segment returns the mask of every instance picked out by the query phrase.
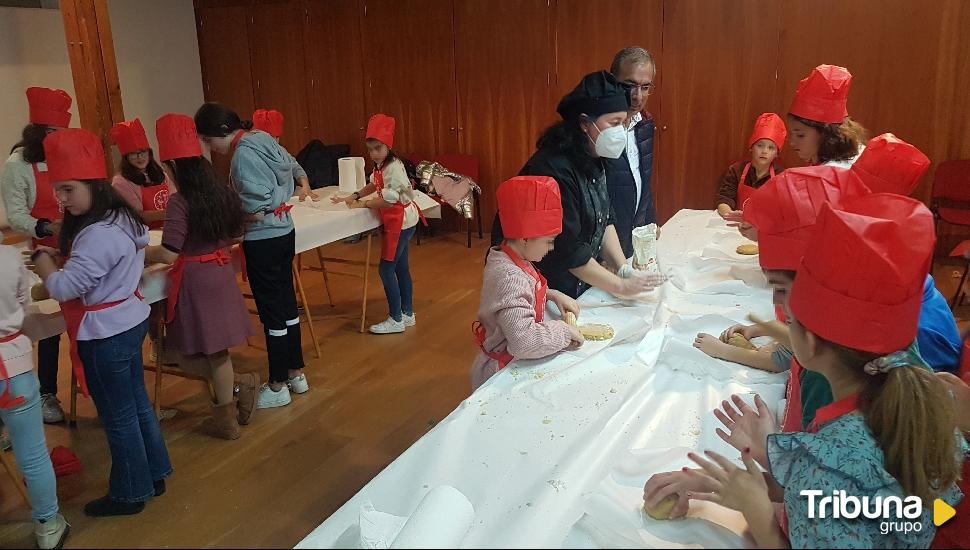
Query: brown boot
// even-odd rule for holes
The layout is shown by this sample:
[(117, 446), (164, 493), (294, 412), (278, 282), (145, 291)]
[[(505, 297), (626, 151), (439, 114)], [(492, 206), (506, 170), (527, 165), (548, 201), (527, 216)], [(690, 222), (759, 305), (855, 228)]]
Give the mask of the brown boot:
[(238, 439), (241, 434), (240, 428), (237, 419), (237, 409), (235, 401), (221, 405), (211, 405), (212, 416), (203, 421), (202, 426), (203, 430), (209, 435), (213, 437), (230, 440)]
[(234, 375), (235, 389), (235, 396), (237, 400), (238, 414), (238, 423), (241, 425), (248, 425), (253, 414), (256, 409), (258, 395), (258, 391), (261, 381), (258, 373), (237, 373)]

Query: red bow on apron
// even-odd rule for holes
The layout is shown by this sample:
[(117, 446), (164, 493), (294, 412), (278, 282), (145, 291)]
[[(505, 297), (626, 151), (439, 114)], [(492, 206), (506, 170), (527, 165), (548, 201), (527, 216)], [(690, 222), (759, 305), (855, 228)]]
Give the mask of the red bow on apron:
[[(1, 352), (0, 355), (0, 380), (6, 380), (6, 386), (2, 394), (0, 394), (0, 409), (10, 409), (24, 403), (26, 399), (22, 396), (18, 396), (14, 398), (10, 398), (10, 377), (7, 370)], [(22, 331), (18, 331), (5, 337), (0, 337), (0, 344), (8, 343), (16, 339), (22, 335)]]
[[(36, 163), (32, 165), (35, 187), (35, 202), (29, 214), (36, 219), (46, 219), (57, 222), (63, 218), (63, 212), (60, 204), (56, 197), (48, 172), (39, 170)], [(57, 236), (49, 236), (39, 239), (32, 239), (34, 247), (41, 245), (57, 249), (59, 244)]]
[[(169, 197), (169, 192), (167, 183), (163, 182), (162, 184), (140, 188), (143, 211), (146, 212), (166, 210)], [(164, 221), (159, 220), (149, 224), (150, 229), (159, 229), (163, 227)]]
[[(736, 206), (736, 210), (743, 210), (744, 203), (745, 203), (757, 189), (746, 184), (746, 178), (751, 167), (751, 163), (748, 161), (742, 171), (738, 186)], [(774, 177), (775, 173), (773, 165), (769, 165), (769, 171), (770, 177)]]
[(232, 261), (231, 254), (225, 249), (220, 249), (208, 254), (196, 256), (190, 256), (180, 255), (173, 265), (168, 274), (169, 278), (167, 293), (167, 300), (166, 323), (171, 323), (174, 319), (175, 311), (185, 270), (186, 263), (215, 263), (220, 266), (226, 265)]
[[(520, 268), (532, 277), (535, 281), (535, 310), (536, 322), (543, 322), (548, 285), (545, 277), (535, 269), (532, 263), (524, 260), (509, 247), (506, 242), (499, 247)], [(474, 336), (478, 347), (485, 355), (499, 363), (499, 370), (503, 369), (515, 358), (505, 348), (500, 352), (489, 352), (483, 347), (487, 336), (485, 329), (480, 322), (475, 321), (472, 326)]]
[[(77, 336), (85, 315), (89, 312), (103, 311), (124, 303), (127, 299), (86, 306), (80, 298), (60, 303), (61, 311), (65, 322), (70, 344), (70, 352), (73, 372), (83, 395), (89, 395), (82, 363), (78, 354), (77, 341)], [(144, 298), (137, 289), (133, 295), (142, 301)]]
[[(382, 260), (394, 262), (405, 216), (405, 208), (418, 206), (413, 201), (407, 205), (396, 203), (378, 210), (382, 221), (383, 229), (382, 252)], [(379, 195), (383, 200), (384, 180), (381, 168), (375, 168), (373, 175), (373, 182)], [(419, 218), (424, 225), (428, 225), (423, 212), (418, 209)]]

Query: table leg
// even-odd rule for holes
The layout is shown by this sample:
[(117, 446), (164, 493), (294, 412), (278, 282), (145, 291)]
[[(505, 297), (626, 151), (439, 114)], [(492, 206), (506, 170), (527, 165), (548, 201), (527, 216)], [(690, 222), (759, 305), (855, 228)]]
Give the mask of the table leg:
[(371, 264), (372, 242), (373, 236), (370, 232), (367, 236), (367, 251), (364, 266), (364, 273), (362, 293), (362, 308), (360, 330), (361, 333), (365, 333), (368, 291), (369, 276)]
[(321, 358), (321, 354), (318, 340), (317, 339), (310, 310), (310, 305), (307, 299), (299, 270), (294, 265), (293, 271), (296, 281), (298, 290), (304, 309), (308, 324), (310, 334), (314, 344), (315, 354), (318, 359)]
[(330, 286), (328, 273), (326, 269), (325, 263), (321, 248), (319, 246), (316, 250), (320, 266), (328, 296), (329, 302), (332, 308), (335, 305), (333, 300), (331, 291)]

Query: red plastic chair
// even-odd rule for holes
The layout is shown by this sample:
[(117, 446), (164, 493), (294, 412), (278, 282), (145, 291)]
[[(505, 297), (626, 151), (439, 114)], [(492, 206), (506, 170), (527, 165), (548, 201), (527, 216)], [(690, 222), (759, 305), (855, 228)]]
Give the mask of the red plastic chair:
[(970, 160), (953, 160), (941, 162), (937, 167), (934, 178), (933, 187), (932, 208), (938, 222), (942, 221), (953, 225), (970, 226)]
[[(477, 158), (471, 155), (451, 153), (445, 153), (437, 156), (433, 161), (440, 164), (449, 170), (458, 174), (467, 176), (481, 186), (479, 178), (479, 162)], [(480, 211), (480, 194), (474, 197), (474, 203), (475, 211), (474, 216), (477, 222), (478, 238), (483, 240), (483, 232), (482, 221)], [(472, 231), (471, 220), (467, 220), (467, 247), (471, 249), (471, 241)]]
[(948, 255), (952, 258), (966, 258), (960, 282), (953, 296), (950, 301), (951, 310), (955, 310), (956, 307), (961, 304), (965, 296), (964, 286), (970, 270), (970, 240), (965, 240), (956, 246)]

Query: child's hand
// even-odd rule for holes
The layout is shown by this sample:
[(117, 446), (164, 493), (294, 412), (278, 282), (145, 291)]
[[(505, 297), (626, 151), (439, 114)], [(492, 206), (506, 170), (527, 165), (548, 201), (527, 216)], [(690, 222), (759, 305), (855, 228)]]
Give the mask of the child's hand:
[(716, 433), (727, 443), (743, 453), (747, 451), (757, 462), (767, 469), (768, 465), (766, 449), (768, 435), (779, 431), (773, 415), (767, 405), (757, 393), (754, 398), (757, 411), (754, 410), (736, 394), (732, 396), (733, 405), (726, 400), (722, 401), (721, 408), (714, 411), (714, 415), (728, 431), (717, 428)]
[(965, 382), (953, 374), (940, 372), (936, 375), (945, 383), (947, 388), (952, 394), (956, 406), (957, 424), (960, 429), (965, 432), (970, 431), (970, 386)]
[(747, 516), (753, 511), (771, 509), (771, 503), (764, 475), (755, 462), (750, 452), (742, 451), (741, 455), (745, 468), (739, 468), (724, 457), (711, 451), (706, 451), (705, 455), (712, 461), (707, 460), (692, 452), (687, 456), (702, 468), (707, 475), (713, 478), (713, 490), (708, 492), (692, 491), (688, 493), (688, 498), (712, 502), (743, 513)]
[(747, 340), (751, 340), (757, 337), (764, 336), (758, 325), (745, 325), (737, 324), (730, 327), (721, 333), (720, 338), (722, 342), (727, 343), (733, 334), (739, 334)]
[(563, 317), (568, 312), (573, 313), (578, 318), (580, 314), (580, 306), (576, 300), (558, 291), (550, 290), (548, 293), (548, 300), (555, 304)]
[(580, 348), (585, 342), (585, 338), (577, 327), (572, 326), (567, 324), (568, 329), (570, 333), (571, 343), (566, 349), (569, 350), (575, 350)]
[(335, 195), (331, 197), (332, 204), (336, 204), (343, 203), (349, 205), (355, 200), (352, 194), (346, 197), (339, 197)]
[(723, 342), (719, 339), (709, 334), (702, 333), (697, 335), (694, 342), (694, 347), (699, 349), (708, 355), (715, 358), (724, 359), (726, 350), (730, 349), (730, 345)]
[(301, 186), (299, 193), (299, 201), (304, 202), (308, 197), (314, 202), (318, 202), (321, 198), (316, 194), (315, 194), (309, 186)]
[(743, 216), (742, 211), (738, 210), (725, 211), (727, 212), (721, 211), (718, 212), (725, 221), (738, 223), (743, 221)]
[(668, 517), (674, 519), (685, 516), (688, 511), (689, 505), (688, 494), (692, 492), (711, 493), (716, 489), (715, 480), (702, 471), (685, 468), (679, 471), (656, 474), (650, 477), (644, 488), (644, 500), (646, 507), (650, 508), (654, 507), (667, 497), (671, 495), (678, 495), (678, 501)]
[(752, 225), (748, 223), (741, 221), (738, 226), (739, 232), (746, 238), (752, 241), (757, 242), (758, 238), (758, 233), (756, 228)]

